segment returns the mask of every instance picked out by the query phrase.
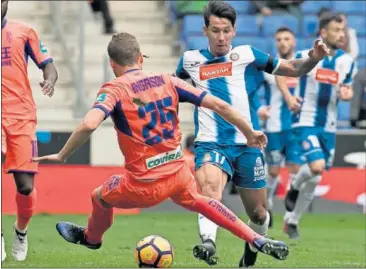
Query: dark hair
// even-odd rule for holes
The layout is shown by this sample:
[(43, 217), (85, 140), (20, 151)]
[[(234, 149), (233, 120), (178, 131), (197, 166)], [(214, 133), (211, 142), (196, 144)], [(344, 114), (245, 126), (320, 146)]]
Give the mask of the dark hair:
[(326, 14), (328, 14), (332, 13), (331, 9), (327, 7), (321, 7), (317, 13), (317, 17), (319, 18)]
[(209, 26), (209, 22), (211, 15), (221, 18), (225, 18), (229, 20), (231, 22), (232, 26), (235, 26), (236, 18), (236, 12), (234, 8), (228, 3), (223, 1), (209, 1), (208, 5), (205, 7), (204, 14), (204, 18), (205, 26), (207, 27)]
[(139, 44), (137, 40), (133, 35), (132, 35), (125, 32), (121, 33), (113, 34), (112, 39), (109, 43), (108, 48), (108, 54), (111, 59), (117, 63), (122, 66), (127, 66), (132, 65), (136, 63), (140, 54), (140, 48)]
[(276, 34), (283, 32), (288, 32), (295, 36), (294, 32), (289, 28), (287, 27), (281, 27), (277, 29), (275, 33)]
[(339, 23), (343, 22), (343, 21), (340, 15), (336, 14), (337, 15), (331, 14), (326, 14), (320, 18), (319, 25), (319, 32), (322, 29), (327, 28), (330, 22), (334, 21)]

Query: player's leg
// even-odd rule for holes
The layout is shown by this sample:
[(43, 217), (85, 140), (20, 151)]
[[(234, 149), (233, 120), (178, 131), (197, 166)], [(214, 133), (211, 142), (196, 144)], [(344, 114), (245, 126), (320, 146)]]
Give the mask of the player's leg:
[(12, 254), (15, 260), (22, 261), (26, 258), (28, 251), (28, 241), (27, 237), (28, 225), (34, 212), (37, 196), (37, 192), (34, 186), (34, 176), (38, 169), (38, 163), (32, 162), (32, 158), (37, 156), (37, 144), (35, 132), (36, 130), (36, 125), (35, 121), (17, 120), (7, 120), (4, 125), (7, 137), (6, 146), (7, 149), (4, 167), (6, 173), (11, 173), (13, 174), (17, 190), (15, 199), (17, 206), (17, 218), (14, 227), (14, 240), (12, 250)]
[(6, 256), (5, 245), (5, 243), (3, 235), (3, 232), (1, 232), (1, 250), (2, 248), (1, 257), (1, 261), (4, 262), (6, 258), (7, 254)]
[[(268, 239), (258, 234), (249, 227), (243, 222), (230, 210), (217, 200), (198, 194), (196, 182), (192, 177), (189, 182), (177, 190), (177, 192), (171, 197), (173, 201), (191, 211), (198, 212), (211, 220), (221, 227), (222, 227), (229, 231), (238, 237), (250, 243), (253, 247), (262, 252), (272, 256), (278, 259), (286, 259), (289, 251), (287, 246), (282, 242)], [(206, 250), (199, 245), (194, 248), (194, 253), (197, 258), (199, 258), (198, 253)], [(183, 174), (180, 176), (187, 176)]]
[[(215, 144), (209, 143), (197, 143), (195, 152), (196, 174), (196, 179), (203, 195), (221, 201), (223, 191), (228, 179), (228, 175), (231, 175), (231, 167), (226, 157), (220, 148), (218, 148)], [(202, 241), (202, 247), (209, 251), (202, 252), (200, 258), (204, 260), (210, 264), (212, 259), (215, 259), (214, 255), (216, 254), (216, 235), (218, 227), (216, 223), (213, 222), (202, 214), (198, 214), (198, 220), (200, 237)]]
[[(270, 218), (266, 205), (267, 196), (266, 183), (266, 174), (264, 168), (263, 154), (258, 150), (245, 148), (244, 151), (236, 161), (235, 163), (236, 173), (233, 181), (236, 185), (243, 204), (250, 219), (248, 224), (254, 231), (263, 236), (267, 235)], [(255, 264), (257, 257), (257, 249), (253, 248), (250, 244), (245, 244), (244, 253), (239, 263), (240, 267), (245, 267), (252, 266)]]
[(265, 156), (267, 167), (267, 207), (270, 218), (269, 227), (271, 228), (273, 225), (272, 208), (273, 210), (273, 201), (278, 186), (280, 182), (280, 177), (279, 179), (280, 171), (280, 167), (283, 157), (284, 143), (283, 138), (284, 134), (282, 132), (278, 133), (267, 133), (268, 143), (265, 152)]

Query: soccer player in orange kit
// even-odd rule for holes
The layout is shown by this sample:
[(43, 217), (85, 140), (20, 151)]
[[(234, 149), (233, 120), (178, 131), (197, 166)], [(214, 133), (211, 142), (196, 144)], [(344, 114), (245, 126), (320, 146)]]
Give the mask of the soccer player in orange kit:
[[(5, 161), (4, 168), (6, 173), (12, 173), (16, 184), (17, 192), (16, 196), (17, 212), (17, 217), (14, 227), (14, 240), (12, 250), (12, 254), (15, 260), (20, 261), (25, 260), (28, 251), (27, 228), (35, 207), (37, 193), (34, 187), (34, 176), (37, 172), (38, 167), (37, 163), (32, 162), (32, 158), (37, 156), (36, 121), (36, 106), (33, 99), (27, 70), (28, 56), (32, 59), (43, 72), (44, 81), (40, 83), (43, 93), (51, 97), (54, 92), (54, 86), (58, 77), (56, 69), (52, 62), (52, 58), (48, 55), (47, 50), (39, 39), (37, 34), (33, 28), (26, 24), (21, 22), (6, 19), (6, 15), (8, 8), (8, 1), (1, 0), (2, 36), (1, 59), (2, 65), (2, 112), (1, 124), (2, 132), (2, 151), (5, 155)], [(6, 253), (3, 255), (2, 259), (5, 259)]]
[[(177, 77), (156, 73), (142, 72), (143, 57), (137, 39), (128, 33), (120, 33), (113, 36), (108, 46), (111, 67), (116, 75), (116, 79), (103, 85), (98, 94), (94, 106), (73, 133), (61, 151), (57, 154), (34, 158), (34, 162), (45, 160), (63, 162), (79, 147), (88, 140), (90, 136), (108, 116), (112, 117), (118, 137), (119, 146), (126, 160), (125, 173), (114, 176), (92, 192), (92, 210), (86, 228), (67, 222), (59, 222), (56, 226), (58, 232), (68, 242), (83, 245), (91, 249), (97, 249), (101, 247), (103, 235), (113, 223), (113, 208), (147, 208), (158, 204), (169, 198), (190, 211), (199, 212), (240, 238), (247, 241), (260, 251), (280, 260), (286, 259), (289, 251), (285, 243), (266, 238), (256, 233), (220, 202), (201, 195), (198, 190), (198, 186), (183, 155), (181, 144), (181, 135), (177, 114), (178, 102), (189, 102), (215, 111), (226, 120), (237, 126), (240, 131), (247, 137), (249, 146), (264, 148), (267, 142), (266, 137), (262, 132), (253, 130), (250, 124), (230, 105), (206, 92), (195, 88)], [(194, 253), (201, 250), (194, 248)]]

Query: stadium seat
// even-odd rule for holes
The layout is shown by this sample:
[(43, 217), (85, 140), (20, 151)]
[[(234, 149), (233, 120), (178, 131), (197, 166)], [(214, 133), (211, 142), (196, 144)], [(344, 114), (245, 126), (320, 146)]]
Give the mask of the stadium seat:
[(351, 102), (347, 101), (339, 101), (338, 104), (338, 120), (344, 121), (348, 121), (350, 118), (350, 110)]
[(270, 53), (272, 49), (272, 40), (268, 41), (268, 39), (261, 37), (256, 37), (248, 36), (246, 37), (235, 37), (233, 40), (233, 46), (246, 45), (251, 45), (254, 47), (267, 53)]
[(319, 20), (318, 20), (317, 16), (313, 15), (308, 15), (310, 16), (305, 16), (303, 20), (303, 25), (302, 29), (303, 31), (303, 35), (308, 37), (311, 36), (316, 36), (316, 34), (318, 30), (318, 24)]
[(204, 24), (204, 20), (202, 16), (200, 15), (188, 15), (183, 18), (181, 37), (181, 39), (185, 40), (188, 36), (193, 35), (202, 35), (202, 28)]
[(359, 57), (366, 57), (366, 37), (360, 37), (358, 38), (359, 46)]
[(235, 9), (237, 13), (248, 13), (248, 10), (250, 5), (250, 1), (225, 1), (227, 2)]
[(187, 38), (186, 46), (186, 50), (192, 50), (199, 49), (203, 49), (208, 47), (208, 42), (207, 37), (203, 36), (191, 36)]
[(296, 17), (287, 15), (281, 16), (275, 15), (277, 16), (272, 16), (266, 17), (263, 21), (263, 34), (266, 36), (273, 36), (277, 29), (284, 26), (288, 27), (292, 30), (293, 30), (296, 35), (299, 33), (299, 25), (298, 21)]
[(236, 30), (238, 35), (258, 35), (259, 33), (259, 28), (257, 24), (257, 20), (256, 16), (247, 15), (245, 16), (238, 16), (236, 23)]
[(296, 51), (303, 50), (311, 49), (315, 40), (315, 38), (302, 38), (300, 37), (296, 39), (296, 44), (297, 42)]
[(352, 15), (348, 16), (348, 25), (356, 30), (358, 36), (359, 35), (366, 35), (366, 18), (365, 16), (357, 15)]
[(331, 6), (330, 1), (305, 1), (305, 2), (301, 4), (301, 8), (304, 13), (307, 14), (313, 14), (315, 15), (322, 7), (326, 7), (331, 8)]
[(347, 14), (356, 14), (365, 15), (366, 11), (366, 1), (362, 0), (360, 1), (331, 1), (332, 6), (332, 10), (336, 12), (343, 12)]
[(365, 68), (366, 68), (366, 57), (361, 57), (360, 59), (359, 57), (357, 61), (358, 69)]

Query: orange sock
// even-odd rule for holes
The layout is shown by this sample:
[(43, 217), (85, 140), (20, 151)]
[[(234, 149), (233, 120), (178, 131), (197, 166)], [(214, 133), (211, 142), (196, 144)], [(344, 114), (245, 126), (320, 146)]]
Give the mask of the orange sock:
[(35, 187), (30, 195), (23, 195), (17, 192), (16, 196), (17, 212), (17, 220), (16, 227), (20, 232), (24, 232), (26, 230), (34, 211), (37, 198), (37, 192)]
[(104, 233), (110, 228), (113, 222), (113, 208), (105, 208), (98, 200), (93, 193), (92, 198), (92, 208), (93, 206), (92, 212), (89, 216), (88, 221), (88, 226), (85, 232), (87, 241), (91, 244), (98, 244), (102, 242), (102, 238)]

